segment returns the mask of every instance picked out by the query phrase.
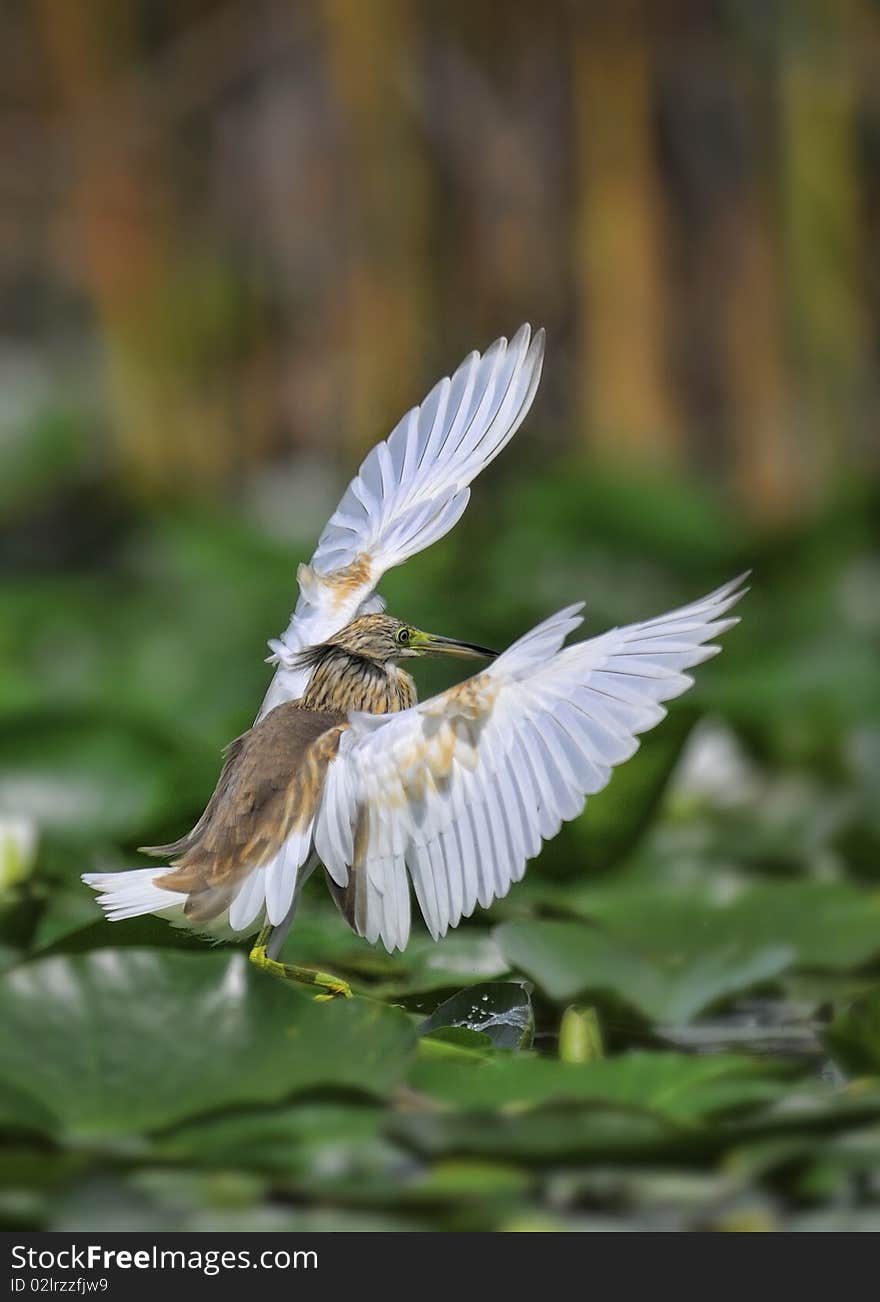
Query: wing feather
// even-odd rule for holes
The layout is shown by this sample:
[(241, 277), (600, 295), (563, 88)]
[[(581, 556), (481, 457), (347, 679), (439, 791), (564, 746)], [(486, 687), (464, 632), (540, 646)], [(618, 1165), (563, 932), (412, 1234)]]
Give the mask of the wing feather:
[(229, 913), (229, 925), (232, 930), (242, 932), (247, 931), (255, 921), (265, 907), (266, 897), (266, 870), (262, 866), (253, 870), (245, 879), (237, 895), (231, 903)]
[(316, 844), (334, 881), (353, 879), (365, 898), (353, 913), (356, 929), (392, 949), (406, 945), (410, 926), (407, 871), (429, 931), (436, 939), (481, 905), (504, 895), (563, 821), (578, 817), (587, 798), (606, 787), (614, 767), (629, 758), (638, 747), (638, 734), (655, 725), (666, 713), (661, 703), (685, 691), (693, 679), (685, 672), (719, 650), (708, 641), (738, 621), (724, 616), (743, 594), (742, 577), (678, 611), (562, 648), (565, 638), (580, 622), (579, 607), (569, 607), (520, 638), (484, 672), (441, 695), (401, 713), (384, 716), (352, 715), (329, 770), (316, 825)]
[(299, 568), (300, 595), (287, 630), (269, 645), (278, 668), (261, 709), (261, 716), (282, 702), (302, 696), (308, 674), (295, 663), (303, 648), (323, 641), (379, 600), (374, 591), (383, 574), (446, 535), (462, 515), (469, 501), (469, 483), (506, 447), (527, 414), (541, 376), (545, 333), (523, 325), (509, 343), (504, 337), (494, 342), (482, 356), (472, 352), (451, 377), (438, 382), (421, 405), (407, 413), (388, 437), (368, 454), (323, 531), (309, 565)]

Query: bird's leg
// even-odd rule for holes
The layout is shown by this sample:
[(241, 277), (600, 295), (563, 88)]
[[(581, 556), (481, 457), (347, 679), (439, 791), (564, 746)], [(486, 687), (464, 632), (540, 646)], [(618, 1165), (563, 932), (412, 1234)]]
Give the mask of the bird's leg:
[(273, 930), (272, 925), (267, 925), (261, 930), (249, 955), (249, 959), (257, 966), (282, 979), (302, 984), (320, 987), (323, 991), (314, 998), (322, 1001), (338, 997), (352, 997), (352, 991), (348, 983), (336, 976), (309, 968), (281, 962), (267, 955), (267, 946)]

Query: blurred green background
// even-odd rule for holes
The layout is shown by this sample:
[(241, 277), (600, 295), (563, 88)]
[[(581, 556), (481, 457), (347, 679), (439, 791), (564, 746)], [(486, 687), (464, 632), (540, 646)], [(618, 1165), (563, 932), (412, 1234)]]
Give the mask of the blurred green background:
[[(880, 1230), (880, 576), (876, 399), (880, 378), (880, 7), (871, 0), (670, 0), (669, 4), (388, 0), (91, 0), (6, 0), (0, 56), (0, 712), (0, 1221), (11, 1229)], [(382, 584), (394, 613), (449, 634), (500, 645), (563, 604), (585, 597), (588, 633), (659, 613), (753, 566), (741, 627), (607, 790), (547, 848), (512, 895), (434, 947), (420, 927), (407, 953), (390, 958), (351, 935), (315, 878), (286, 954), (346, 974), (361, 997), (324, 1006), (247, 968), (241, 947), (209, 948), (153, 919), (106, 925), (78, 874), (142, 864), (135, 847), (176, 838), (194, 822), (214, 784), (222, 746), (251, 723), (269, 677), (264, 643), (287, 623), (296, 573), (362, 454), (464, 354), (527, 320), (549, 328), (544, 382), (523, 432), (480, 482), (456, 532)], [(422, 694), (451, 682), (450, 668), (424, 666)]]

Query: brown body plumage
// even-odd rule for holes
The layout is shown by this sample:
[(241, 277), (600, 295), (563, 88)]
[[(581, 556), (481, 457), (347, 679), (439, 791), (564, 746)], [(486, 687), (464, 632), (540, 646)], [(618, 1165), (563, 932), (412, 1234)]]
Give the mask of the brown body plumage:
[(346, 716), (341, 712), (309, 710), (300, 702), (283, 703), (227, 748), (225, 764), (205, 812), (189, 834), (168, 846), (144, 847), (148, 853), (170, 858), (174, 870), (157, 879), (159, 887), (188, 894), (184, 913), (194, 922), (208, 922), (224, 912), (245, 875), (272, 858), (292, 831), (308, 825), (315, 814), (328, 764), (335, 753)]
[[(395, 663), (397, 659), (429, 654), (492, 655), (486, 649), (427, 635), (391, 616), (375, 614), (355, 619), (335, 636), (332, 642), (310, 648), (300, 656), (300, 664), (313, 670), (302, 699), (280, 705), (227, 747), (225, 762), (211, 799), (197, 824), (186, 836), (168, 845), (144, 848), (147, 853), (170, 859), (172, 870), (155, 880), (158, 887), (186, 894), (185, 914), (192, 922), (207, 923), (223, 914), (247, 874), (272, 859), (292, 832), (306, 830), (317, 812), (328, 765), (336, 753), (350, 710), (379, 714), (404, 710), (417, 702), (414, 680)], [(332, 892), (346, 917), (355, 905), (351, 892)]]

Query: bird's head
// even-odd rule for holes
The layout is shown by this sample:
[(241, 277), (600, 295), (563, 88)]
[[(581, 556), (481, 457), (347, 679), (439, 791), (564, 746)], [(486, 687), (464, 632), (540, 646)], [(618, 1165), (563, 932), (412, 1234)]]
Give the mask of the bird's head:
[(485, 647), (425, 632), (395, 617), (382, 613), (375, 613), (362, 616), (352, 621), (331, 639), (331, 644), (352, 655), (381, 664), (414, 657), (445, 655), (463, 658), (494, 658), (497, 653)]

